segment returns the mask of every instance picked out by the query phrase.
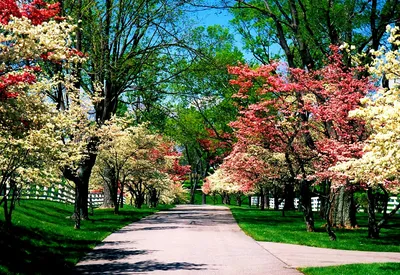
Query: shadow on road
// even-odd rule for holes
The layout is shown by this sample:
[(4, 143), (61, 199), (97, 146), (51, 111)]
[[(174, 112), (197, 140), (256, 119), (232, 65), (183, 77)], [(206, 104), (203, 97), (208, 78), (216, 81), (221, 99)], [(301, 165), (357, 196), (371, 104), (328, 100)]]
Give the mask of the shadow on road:
[(130, 263), (115, 263), (97, 264), (85, 265), (77, 266), (75, 274), (120, 274), (145, 272), (159, 271), (182, 270), (204, 270), (206, 269), (204, 264), (197, 264), (185, 262), (178, 262), (166, 263), (154, 261), (140, 261), (142, 262)]
[[(157, 224), (157, 227), (149, 227), (135, 230), (153, 230), (170, 229), (174, 229), (183, 225), (195, 225), (212, 226), (216, 224), (237, 224), (233, 218), (228, 208), (219, 208), (207, 209), (196, 207), (186, 207), (184, 208), (176, 208), (165, 211), (159, 212), (149, 218), (138, 222), (138, 224), (144, 224), (148, 225)], [(163, 224), (176, 224), (173, 226), (159, 226)], [(126, 228), (127, 231), (132, 229)]]
[(122, 259), (129, 256), (139, 255), (143, 255), (151, 253), (151, 251), (143, 250), (127, 250), (117, 249), (103, 248), (99, 248), (101, 249), (96, 249), (85, 256), (85, 260), (117, 260)]

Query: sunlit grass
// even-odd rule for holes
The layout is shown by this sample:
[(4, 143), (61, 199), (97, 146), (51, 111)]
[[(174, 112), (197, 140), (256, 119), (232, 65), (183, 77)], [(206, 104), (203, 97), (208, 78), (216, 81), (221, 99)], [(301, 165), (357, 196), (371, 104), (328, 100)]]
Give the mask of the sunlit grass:
[(301, 212), (293, 211), (286, 212), (283, 218), (280, 211), (260, 211), (259, 209), (243, 207), (236, 207), (232, 206), (231, 209), (234, 216), (242, 230), (257, 241), (263, 241), (287, 243), (319, 247), (351, 250), (374, 251), (383, 251), (400, 252), (400, 217), (398, 216), (389, 222), (387, 226), (381, 230), (381, 239), (371, 239), (367, 238), (367, 215), (360, 212), (357, 216), (358, 223), (361, 228), (355, 229), (334, 229), (337, 236), (337, 241), (331, 241), (326, 232), (324, 226), (325, 222), (315, 213), (316, 223), (315, 221), (316, 232), (311, 233), (305, 231), (305, 226)]
[(298, 269), (306, 275), (333, 275), (331, 274), (340, 275), (374, 275), (391, 275), (400, 274), (400, 263), (375, 263), (371, 264), (355, 264), (335, 266), (325, 267), (300, 268)]

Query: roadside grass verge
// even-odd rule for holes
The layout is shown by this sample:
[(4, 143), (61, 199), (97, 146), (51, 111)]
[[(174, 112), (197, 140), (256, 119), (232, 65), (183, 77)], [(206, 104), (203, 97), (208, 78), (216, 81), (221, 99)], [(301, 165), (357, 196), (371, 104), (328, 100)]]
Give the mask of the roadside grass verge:
[(374, 263), (372, 264), (353, 264), (336, 266), (322, 267), (299, 268), (299, 272), (300, 271), (307, 275), (329, 275), (333, 274), (338, 275), (366, 275), (364, 274), (373, 275), (394, 275), (400, 273), (400, 263)]
[(367, 238), (367, 215), (363, 213), (357, 213), (357, 220), (360, 228), (356, 229), (334, 229), (337, 236), (337, 241), (331, 241), (326, 232), (324, 226), (325, 222), (315, 212), (315, 224), (316, 232), (306, 232), (302, 213), (295, 211), (287, 211), (283, 218), (280, 211), (274, 211), (270, 210), (260, 211), (259, 209), (231, 206), (232, 213), (239, 225), (245, 233), (257, 241), (265, 241), (304, 245), (318, 247), (351, 250), (371, 251), (400, 252), (400, 215), (397, 215), (381, 230), (380, 239), (371, 239)]
[(121, 209), (119, 215), (115, 215), (112, 209), (95, 209), (94, 214), (88, 221), (81, 221), (81, 230), (75, 230), (73, 220), (69, 218), (73, 212), (73, 205), (69, 205), (55, 202), (34, 200), (23, 200), (16, 208), (13, 215), (13, 227), (7, 231), (3, 229), (3, 211), (0, 209), (0, 244), (2, 255), (0, 259), (0, 273), (5, 274), (66, 274), (70, 273), (75, 264), (89, 251), (111, 233), (130, 223), (156, 212), (160, 209), (170, 208), (172, 206), (161, 206), (156, 209), (145, 208), (141, 209), (136, 209), (130, 206), (125, 206)]

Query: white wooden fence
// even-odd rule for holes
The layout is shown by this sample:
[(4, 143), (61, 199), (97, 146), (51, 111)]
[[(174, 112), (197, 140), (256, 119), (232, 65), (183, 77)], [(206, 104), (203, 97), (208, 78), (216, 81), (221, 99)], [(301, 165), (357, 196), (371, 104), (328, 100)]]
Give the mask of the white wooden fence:
[[(34, 199), (55, 201), (59, 202), (68, 203), (74, 203), (75, 199), (75, 191), (71, 188), (67, 186), (63, 185), (53, 186), (49, 187), (45, 187), (36, 185), (30, 185), (26, 188), (22, 189), (20, 199)], [(88, 201), (88, 205), (92, 207), (98, 207), (103, 203), (104, 197), (103, 193), (89, 193)]]
[[(389, 198), (387, 209), (387, 213), (394, 209), (396, 205), (400, 203), (400, 199), (397, 199), (399, 198), (393, 196)], [(319, 197), (313, 197), (311, 198), (311, 202), (312, 210), (315, 211), (319, 211), (320, 209), (320, 202)], [(252, 196), (251, 199), (251, 206), (255, 206), (259, 204), (260, 199), (261, 198)], [(273, 209), (275, 205), (275, 202), (273, 198), (269, 198), (269, 208)], [(294, 201), (294, 205), (296, 209), (298, 208), (299, 204), (299, 199), (295, 197)], [(285, 200), (284, 202), (284, 200), (278, 205), (279, 209), (283, 209)], [(363, 209), (360, 209), (360, 212), (363, 212)], [(400, 213), (400, 209), (399, 211), (396, 213)]]

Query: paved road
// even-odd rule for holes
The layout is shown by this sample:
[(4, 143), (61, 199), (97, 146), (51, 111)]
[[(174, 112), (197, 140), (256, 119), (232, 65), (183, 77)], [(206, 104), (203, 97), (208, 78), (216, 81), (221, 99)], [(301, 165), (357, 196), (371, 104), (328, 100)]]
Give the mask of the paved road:
[(77, 266), (77, 274), (166, 274), (209, 274), (244, 275), (248, 274), (257, 275), (290, 275), (302, 274), (279, 259), (241, 231), (230, 212), (228, 208), (215, 206), (196, 206), (182, 205), (168, 211), (159, 212), (140, 221), (132, 224), (109, 236), (104, 240), (103, 244), (97, 247), (82, 261)]

